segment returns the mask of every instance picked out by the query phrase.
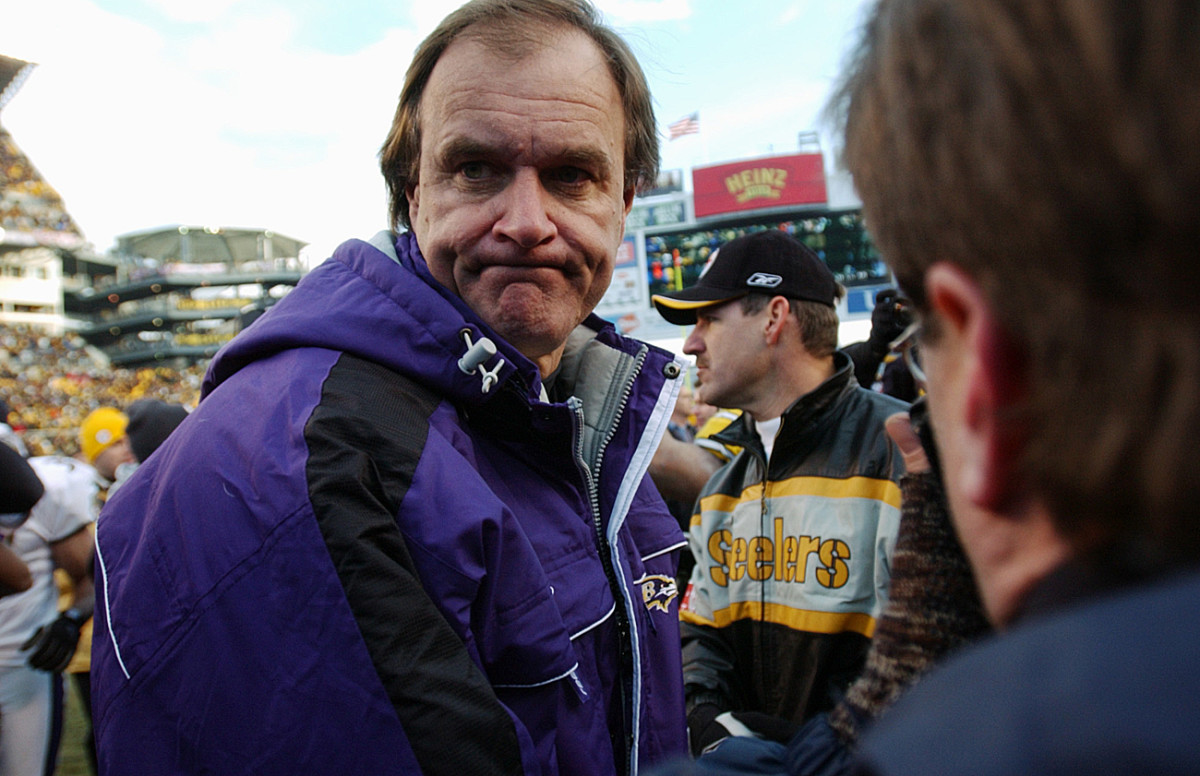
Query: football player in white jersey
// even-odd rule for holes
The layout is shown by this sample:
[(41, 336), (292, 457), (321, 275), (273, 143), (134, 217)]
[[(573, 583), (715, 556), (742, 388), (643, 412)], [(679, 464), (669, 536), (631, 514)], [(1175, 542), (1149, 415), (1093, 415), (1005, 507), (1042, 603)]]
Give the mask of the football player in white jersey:
[[(46, 491), (29, 512), (28, 518), (16, 528), (0, 528), (0, 539), (27, 565), (33, 582), (29, 589), (0, 599), (0, 750), (0, 774), (35, 774), (52, 773), (57, 755), (63, 703), (61, 672), (75, 651), (81, 625), (91, 616), (94, 596), (91, 575), (93, 547), (88, 525), (94, 521), (97, 507), (97, 487), (94, 470), (85, 464), (56, 455), (28, 459)], [(69, 609), (58, 612), (58, 591), (53, 576), (54, 568), (63, 568), (74, 582), (74, 595)]]

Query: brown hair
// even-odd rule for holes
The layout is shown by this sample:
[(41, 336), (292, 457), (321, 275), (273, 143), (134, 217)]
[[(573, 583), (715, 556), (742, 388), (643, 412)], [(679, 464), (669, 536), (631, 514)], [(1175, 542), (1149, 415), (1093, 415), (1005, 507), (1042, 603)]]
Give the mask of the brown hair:
[[(799, 325), (801, 342), (810, 355), (817, 358), (824, 358), (830, 356), (837, 350), (839, 321), (835, 308), (822, 303), (804, 300), (788, 299), (790, 313), (796, 317)], [(769, 294), (749, 293), (740, 298), (741, 311), (745, 315), (753, 315), (762, 311), (773, 297)], [(837, 298), (840, 299), (844, 293), (844, 289), (839, 285)]]
[(1160, 555), (1200, 559), (1200, 466), (1194, 449), (1200, 432), (1200, 111), (1200, 4), (1175, 0), (882, 0), (865, 28), (863, 44), (832, 108), (845, 124), (845, 158), (864, 203), (868, 227), (903, 289), (925, 310), (924, 273), (934, 261), (952, 261), (973, 275), (1025, 357), (1029, 394), (1016, 413), (1030, 434), (1019, 471), (1054, 512), (1060, 529), (1081, 549), (1150, 546)]
[(519, 57), (534, 47), (546, 45), (546, 30), (573, 28), (584, 32), (603, 52), (622, 98), (625, 116), (624, 191), (640, 190), (653, 185), (659, 170), (659, 141), (649, 89), (643, 71), (624, 39), (602, 23), (598, 13), (588, 0), (472, 0), (448, 15), (416, 50), (406, 75), (393, 123), (381, 151), (381, 167), (389, 192), (389, 215), (393, 228), (410, 226), (406, 188), (417, 180), (420, 158), (420, 102), (429, 77), (444, 51), (459, 37), (470, 36), (482, 41), (501, 55)]

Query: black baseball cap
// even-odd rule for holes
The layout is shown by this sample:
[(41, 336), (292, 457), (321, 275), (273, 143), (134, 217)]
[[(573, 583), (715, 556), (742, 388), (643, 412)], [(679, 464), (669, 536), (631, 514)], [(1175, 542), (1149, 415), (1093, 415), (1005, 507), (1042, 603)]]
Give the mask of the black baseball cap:
[(840, 287), (830, 270), (810, 248), (784, 232), (775, 228), (738, 237), (721, 246), (712, 257), (695, 285), (677, 292), (653, 295), (652, 300), (660, 313), (668, 322), (678, 325), (695, 324), (697, 310), (736, 299), (754, 292), (819, 303), (834, 307), (840, 294)]

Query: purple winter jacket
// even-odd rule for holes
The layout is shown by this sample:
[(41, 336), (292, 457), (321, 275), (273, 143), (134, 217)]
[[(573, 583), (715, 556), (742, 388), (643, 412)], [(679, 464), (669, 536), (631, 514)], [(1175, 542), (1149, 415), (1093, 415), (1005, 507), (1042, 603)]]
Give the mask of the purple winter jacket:
[[(684, 538), (645, 473), (674, 405), (680, 367), (668, 353), (623, 337), (594, 315), (572, 335), (553, 391), (568, 400), (544, 404), (538, 370), (431, 277), (412, 236), (383, 233), (370, 242), (350, 241), (213, 359), (199, 406), (106, 505), (98, 524), (92, 677), (95, 730), (102, 774), (546, 774), (633, 774), (686, 751), (674, 567)], [(461, 359), (483, 337), (496, 351), (476, 350), (480, 364)]]

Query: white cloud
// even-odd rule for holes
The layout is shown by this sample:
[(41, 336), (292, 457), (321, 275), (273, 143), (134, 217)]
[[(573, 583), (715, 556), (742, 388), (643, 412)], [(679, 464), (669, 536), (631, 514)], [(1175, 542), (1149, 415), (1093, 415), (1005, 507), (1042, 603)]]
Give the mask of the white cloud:
[(164, 15), (176, 21), (190, 23), (207, 23), (216, 21), (227, 14), (233, 8), (239, 4), (240, 0), (203, 0), (199, 2), (195, 0), (144, 0), (151, 6), (155, 8)]
[(463, 0), (417, 0), (411, 3), (411, 13), (415, 26), (415, 30), (419, 38), (423, 38), (435, 29), (445, 16), (463, 4)]
[(252, 16), (227, 15), (206, 26), (203, 35), (168, 40), (147, 26), (103, 12), (84, 0), (24, 4), (14, 26), (31, 34), (0, 34), (0, 52), (42, 63), (4, 111), (3, 122), (48, 181), (57, 188), (86, 235), (101, 250), (108, 249), (116, 235), (177, 222), (270, 228), (319, 245), (323, 253), (348, 236), (367, 236), (386, 225), (386, 201), (376, 156), (388, 126), (417, 34), (393, 29), (378, 43), (350, 57), (326, 54), (292, 45), (293, 19), (283, 10)]
[(17, 3), (4, 10), (5, 23), (0, 26), (0, 53), (47, 65), (63, 60), (76, 52), (104, 48), (111, 59), (127, 59), (139, 50), (156, 50), (162, 46), (161, 37), (144, 26), (101, 10), (88, 0), (60, 0), (54, 3)]
[(596, 6), (613, 21), (620, 24), (678, 21), (690, 18), (692, 11), (690, 0), (596, 0)]
[(779, 19), (779, 24), (784, 25), (793, 22), (800, 18), (802, 14), (800, 7), (796, 5), (790, 5), (781, 12)]

